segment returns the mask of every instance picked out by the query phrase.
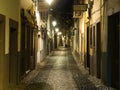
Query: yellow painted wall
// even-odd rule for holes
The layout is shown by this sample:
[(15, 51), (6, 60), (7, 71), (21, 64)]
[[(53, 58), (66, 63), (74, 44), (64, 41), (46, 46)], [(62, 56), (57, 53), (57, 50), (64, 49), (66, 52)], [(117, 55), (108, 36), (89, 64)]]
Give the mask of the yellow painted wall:
[(99, 21), (100, 19), (100, 0), (94, 0), (93, 9), (92, 7), (91, 17), (90, 24), (93, 24)]
[(87, 18), (87, 12), (85, 12), (84, 15), (84, 53), (87, 53), (87, 42), (88, 44), (87, 39), (87, 23), (88, 25)]
[(108, 10), (108, 15), (112, 15), (112, 14), (117, 12), (120, 11), (120, 0), (108, 0), (108, 5), (107, 12)]
[(29, 9), (31, 6), (32, 4), (33, 6), (33, 1), (31, 0), (20, 0), (20, 7), (25, 9)]
[(19, 11), (18, 12), (19, 6), (19, 0), (0, 0), (0, 13), (6, 15), (10, 18), (14, 19), (14, 20), (18, 21)]
[[(5, 55), (7, 55), (7, 58), (8, 59), (2, 60), (3, 62), (4, 63), (2, 68), (3, 68), (1, 72), (2, 72), (2, 76), (5, 76), (3, 77), (4, 81), (1, 81), (0, 79), (0, 84), (2, 84), (1, 83), (5, 85), (1, 85), (0, 86), (0, 90), (5, 90), (2, 88), (6, 88), (7, 84), (8, 86), (9, 74), (9, 60), (6, 60), (9, 59), (8, 55), (6, 54), (9, 54), (9, 19), (11, 19), (17, 22), (18, 22), (18, 52), (20, 52), (20, 40), (21, 36), (20, 38), (21, 32), (21, 25), (20, 21), (21, 23), (20, 19), (21, 21), (20, 12), (20, 8), (26, 8), (30, 6), (31, 6), (31, 4), (32, 0), (0, 0), (0, 14), (4, 15), (6, 20), (5, 23)], [(33, 6), (33, 3), (32, 4)]]
[[(2, 14), (6, 16), (6, 24), (5, 28), (6, 26), (5, 31), (5, 54), (8, 54), (9, 52), (9, 20), (10, 18), (18, 22), (19, 22), (19, 0), (0, 0), (0, 14)], [(20, 27), (19, 28), (20, 30)]]
[(2, 14), (6, 16), (6, 24), (5, 28), (6, 26), (5, 37), (5, 54), (8, 54), (9, 52), (9, 20), (10, 18), (18, 22), (18, 51), (20, 51), (20, 39), (21, 41), (20, 36), (21, 30), (20, 32), (21, 27), (19, 26), (21, 26), (20, 21), (20, 8), (25, 8), (26, 9), (31, 8), (31, 4), (32, 6), (33, 4), (32, 0), (0, 0), (0, 14)]
[[(92, 27), (96, 25), (96, 22), (97, 24), (100, 20), (100, 0), (94, 0), (94, 2), (92, 8), (91, 14), (90, 25), (92, 25)], [(93, 51), (91, 47), (89, 54), (92, 55), (93, 55)]]
[[(20, 12), (19, 14), (20, 11), (19, 6), (20, 3), (18, 2), (21, 0), (0, 0), (0, 14), (4, 15), (6, 20), (5, 23), (5, 54), (9, 54), (9, 19), (11, 19), (18, 22), (19, 25), (20, 16)], [(5, 59), (3, 59), (2, 62), (3, 62), (2, 71), (1, 70), (3, 78), (4, 81), (1, 81), (0, 80), (0, 84), (2, 82), (2, 84), (4, 85), (0, 86), (0, 90), (5, 90), (2, 88), (6, 88), (8, 84), (9, 70), (9, 60)], [(18, 24), (19, 28), (18, 26), (18, 32), (20, 31), (20, 27)], [(19, 33), (18, 36), (21, 36), (19, 34), (21, 33)], [(20, 40), (17, 41), (20, 42)], [(19, 47), (18, 50), (19, 52)]]
[(105, 52), (107, 51), (107, 36), (108, 32), (106, 31), (108, 30), (107, 23), (108, 25), (107, 21), (107, 17), (115, 13), (120, 12), (120, 0), (108, 0), (105, 5), (106, 5), (105, 8), (104, 12), (105, 14), (105, 15), (103, 19), (103, 23), (104, 21), (103, 26), (103, 33), (101, 33), (105, 36), (101, 38), (103, 38), (102, 41), (103, 39), (102, 45), (103, 43), (102, 47), (102, 51)]

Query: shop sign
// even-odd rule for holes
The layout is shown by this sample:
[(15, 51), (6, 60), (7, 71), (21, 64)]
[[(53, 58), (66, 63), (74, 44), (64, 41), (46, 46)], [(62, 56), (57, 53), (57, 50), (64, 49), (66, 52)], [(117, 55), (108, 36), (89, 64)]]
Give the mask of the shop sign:
[(87, 4), (81, 4), (79, 5), (73, 5), (73, 10), (76, 11), (86, 11), (88, 6)]

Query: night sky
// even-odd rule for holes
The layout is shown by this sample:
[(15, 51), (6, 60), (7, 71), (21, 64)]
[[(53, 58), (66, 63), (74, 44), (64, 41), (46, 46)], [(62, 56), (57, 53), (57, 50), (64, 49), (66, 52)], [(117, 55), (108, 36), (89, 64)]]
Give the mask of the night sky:
[(73, 0), (55, 0), (55, 1), (52, 6), (53, 10), (52, 13), (56, 20), (58, 20), (59, 24), (61, 28), (66, 28), (66, 29), (70, 28), (71, 25), (72, 27), (73, 21), (72, 23), (73, 19), (73, 14), (72, 16), (73, 12), (72, 10)]
[(73, 0), (56, 0), (55, 5), (56, 10), (57, 10), (61, 12), (68, 12), (72, 11), (72, 4)]

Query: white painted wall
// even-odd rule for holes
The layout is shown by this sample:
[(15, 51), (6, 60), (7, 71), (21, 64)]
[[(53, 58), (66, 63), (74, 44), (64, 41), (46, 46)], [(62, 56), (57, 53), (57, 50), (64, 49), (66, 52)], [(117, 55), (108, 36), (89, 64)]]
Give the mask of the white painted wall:
[[(20, 22), (19, 24), (20, 20), (20, 0), (0, 0), (0, 14), (4, 15), (5, 17), (5, 54), (9, 54), (9, 19), (11, 19), (17, 22), (18, 22), (18, 51), (20, 51), (20, 43), (19, 45), (20, 41), (20, 24), (19, 26)], [(3, 66), (2, 73), (1, 73), (3, 77), (4, 81), (0, 81), (1, 84), (1, 82), (5, 85), (1, 86), (0, 85), (0, 90), (5, 90), (2, 88), (6, 88), (6, 87), (8, 84), (9, 70), (9, 60), (3, 59), (5, 60), (1, 60), (3, 61)]]

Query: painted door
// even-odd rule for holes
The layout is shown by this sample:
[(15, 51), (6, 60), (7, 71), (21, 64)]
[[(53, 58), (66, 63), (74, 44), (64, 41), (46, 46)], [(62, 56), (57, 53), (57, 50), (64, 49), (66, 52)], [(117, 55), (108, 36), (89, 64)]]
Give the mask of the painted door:
[(10, 39), (9, 43), (10, 41), (9, 46), (10, 44), (9, 49), (10, 56), (9, 69), (9, 82), (12, 86), (12, 84), (16, 84), (17, 82), (17, 80), (18, 76), (17, 78), (18, 68), (18, 63), (17, 59), (18, 61), (17, 57), (18, 59), (17, 54), (17, 39), (18, 35), (17, 32), (17, 28), (16, 23), (12, 20), (10, 20), (10, 37), (9, 41)]
[(108, 63), (110, 67), (110, 70), (109, 68), (111, 79), (110, 77), (111, 85), (111, 86), (118, 89), (119, 87), (119, 82), (120, 84), (119, 79), (120, 78), (119, 71), (120, 71), (119, 68), (119, 59), (120, 61), (119, 56), (119, 52), (120, 54), (119, 49), (119, 27), (120, 23), (119, 18), (120, 13), (115, 13), (117, 14), (114, 14), (108, 17)]
[(96, 55), (97, 69), (97, 78), (100, 78), (101, 76), (101, 33), (100, 29), (101, 31), (100, 26), (100, 22), (98, 22), (96, 26), (96, 30), (97, 28), (96, 33), (97, 42), (96, 45), (97, 43), (96, 47), (97, 47), (96, 51)]
[(89, 69), (90, 71), (90, 58), (89, 51), (90, 47), (89, 42), (89, 27), (87, 27), (87, 66)]
[(4, 37), (5, 33), (4, 30), (5, 32), (5, 17), (2, 15), (0, 15), (0, 90), (3, 90), (3, 70), (4, 72), (3, 67), (4, 56), (5, 50), (4, 52), (5, 46), (4, 48), (5, 44), (4, 46), (5, 38), (4, 39), (5, 35)]

